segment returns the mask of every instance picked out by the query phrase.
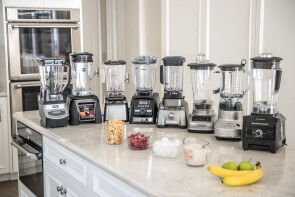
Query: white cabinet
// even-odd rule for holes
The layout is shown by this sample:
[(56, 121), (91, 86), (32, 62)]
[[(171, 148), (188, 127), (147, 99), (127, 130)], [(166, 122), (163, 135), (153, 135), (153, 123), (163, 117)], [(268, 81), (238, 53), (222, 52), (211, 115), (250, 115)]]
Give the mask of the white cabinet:
[(7, 116), (8, 118), (7, 105), (7, 98), (5, 97), (0, 97), (0, 174), (10, 173), (9, 172), (9, 150), (10, 152), (9, 145), (9, 138), (8, 121)]
[(146, 196), (141, 192), (102, 169), (96, 166), (60, 145), (45, 137), (43, 137), (43, 148), (44, 158), (43, 162), (44, 166), (45, 196), (59, 196), (57, 189), (58, 186), (66, 189), (67, 196), (99, 196), (108, 197), (116, 196), (137, 197)]
[(19, 197), (36, 197), (36, 195), (35, 195), (27, 188), (26, 187), (21, 181), (18, 181), (18, 187)]
[(80, 8), (80, 0), (5, 0), (4, 5), (5, 3), (5, 7), (25, 7), (42, 8)]

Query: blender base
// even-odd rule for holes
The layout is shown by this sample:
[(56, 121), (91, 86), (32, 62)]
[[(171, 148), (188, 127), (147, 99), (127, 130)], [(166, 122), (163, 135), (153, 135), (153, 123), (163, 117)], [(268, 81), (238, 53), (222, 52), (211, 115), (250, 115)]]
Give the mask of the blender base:
[(105, 121), (114, 120), (121, 120), (125, 122), (128, 122), (129, 120), (129, 116), (128, 103), (125, 97), (119, 97), (116, 101), (116, 98), (111, 98), (110, 100), (107, 96), (105, 100), (104, 111), (104, 123)]
[(79, 96), (69, 95), (67, 103), (68, 103), (69, 107), (69, 124), (72, 125), (78, 125), (84, 123), (93, 123), (97, 124), (102, 123), (102, 120), (100, 107), (98, 98), (94, 95), (83, 96)]
[(157, 127), (160, 128), (164, 128), (168, 126), (176, 126), (183, 129), (187, 128), (187, 123), (188, 109), (188, 105), (186, 101), (184, 100), (182, 101), (183, 105), (178, 109), (175, 109), (176, 107), (168, 109), (165, 109), (165, 107), (163, 104), (163, 102), (160, 103), (157, 120)]
[(39, 104), (39, 114), (41, 118), (40, 123), (43, 127), (47, 128), (51, 128), (64, 127), (68, 125), (68, 116), (69, 116), (67, 108), (65, 103), (55, 102), (50, 102), (46, 104), (40, 103)]
[(214, 133), (216, 139), (221, 140), (241, 140), (243, 119), (243, 112), (241, 111), (227, 111), (219, 110), (219, 117), (215, 124)]
[(202, 115), (197, 113), (193, 113), (189, 115), (188, 122), (188, 131), (192, 133), (214, 133), (214, 123), (216, 115), (215, 116), (214, 112), (210, 114), (205, 112)]

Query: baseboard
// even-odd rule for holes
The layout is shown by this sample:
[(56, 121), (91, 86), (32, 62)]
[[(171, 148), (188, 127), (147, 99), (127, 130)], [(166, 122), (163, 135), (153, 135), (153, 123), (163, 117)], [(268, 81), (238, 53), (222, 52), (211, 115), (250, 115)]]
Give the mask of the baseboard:
[(18, 179), (18, 173), (8, 173), (6, 174), (1, 174), (0, 177), (0, 182), (5, 181), (11, 180), (15, 180)]

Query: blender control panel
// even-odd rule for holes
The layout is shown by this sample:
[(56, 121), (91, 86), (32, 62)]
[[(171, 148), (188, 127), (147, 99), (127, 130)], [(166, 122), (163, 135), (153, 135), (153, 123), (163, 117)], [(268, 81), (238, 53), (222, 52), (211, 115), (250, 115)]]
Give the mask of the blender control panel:
[(211, 122), (211, 116), (192, 116), (192, 121), (206, 121)]
[(143, 116), (141, 115), (149, 116), (153, 115), (153, 111), (154, 103), (152, 100), (145, 100), (137, 99), (135, 100), (134, 101), (134, 115)]
[(215, 125), (221, 128), (240, 128), (241, 126), (241, 124), (236, 122), (219, 122)]
[(93, 103), (81, 103), (83, 104), (79, 104), (78, 107), (81, 121), (82, 120), (86, 120), (87, 118), (87, 120), (95, 118), (95, 104)]

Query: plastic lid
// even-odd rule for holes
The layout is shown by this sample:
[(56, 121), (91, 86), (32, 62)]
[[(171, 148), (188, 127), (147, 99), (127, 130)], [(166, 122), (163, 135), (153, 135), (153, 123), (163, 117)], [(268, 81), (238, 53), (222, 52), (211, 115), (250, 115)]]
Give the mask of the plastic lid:
[(155, 64), (157, 61), (157, 57), (153, 56), (136, 56), (138, 57), (134, 57), (132, 60), (132, 63), (135, 64), (147, 64), (145, 65)]
[(63, 58), (56, 57), (52, 57), (50, 58), (38, 58), (36, 59), (37, 63), (41, 66), (52, 65), (54, 64), (59, 65), (64, 65), (65, 63), (65, 59)]
[(111, 60), (107, 60), (109, 61), (105, 61), (104, 64), (107, 65), (125, 65), (126, 63), (126, 61), (124, 60), (117, 60), (113, 61)]
[(252, 62), (252, 68), (255, 69), (266, 69), (279, 68), (280, 66), (280, 61), (283, 59), (279, 57), (273, 57), (271, 53), (262, 53), (257, 57), (251, 58)]
[(162, 59), (163, 61), (164, 66), (182, 66), (185, 61), (185, 58), (181, 56), (167, 56)]
[(225, 64), (218, 66), (222, 71), (237, 71), (235, 70), (241, 71), (246, 64), (247, 62), (244, 58), (241, 62), (241, 64)]
[(75, 53), (71, 53), (69, 56), (71, 57), (71, 61), (74, 62), (93, 62), (93, 54), (88, 52), (73, 52)]

